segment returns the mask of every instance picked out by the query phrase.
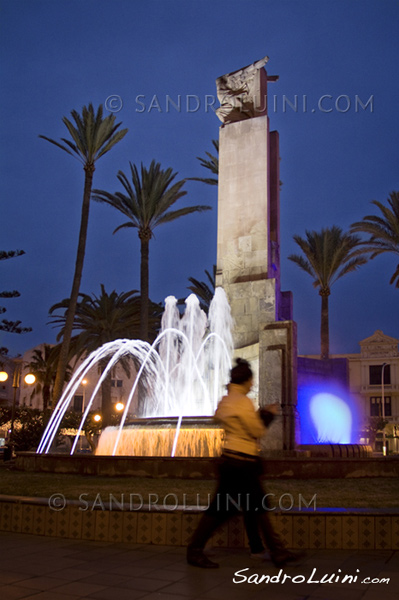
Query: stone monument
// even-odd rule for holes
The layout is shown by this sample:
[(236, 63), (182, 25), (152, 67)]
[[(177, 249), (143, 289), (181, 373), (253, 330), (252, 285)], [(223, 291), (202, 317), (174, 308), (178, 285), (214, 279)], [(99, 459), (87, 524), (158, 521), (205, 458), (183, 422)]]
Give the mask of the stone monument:
[(296, 325), (292, 319), (292, 293), (280, 291), (279, 172), (279, 140), (277, 131), (269, 132), (269, 118), (267, 114), (267, 85), (269, 81), (276, 81), (278, 77), (268, 76), (264, 66), (269, 58), (265, 58), (250, 65), (216, 79), (217, 93), (221, 106), (216, 112), (222, 123), (220, 128), (219, 143), (218, 234), (216, 284), (224, 288), (228, 297), (235, 323), (234, 330), (235, 353), (251, 362), (256, 375), (255, 393), (260, 406), (278, 402), (281, 406), (281, 414), (271, 428), (267, 441), (267, 449), (276, 451), (296, 449), (297, 398), (296, 369), (297, 346), (296, 341)]

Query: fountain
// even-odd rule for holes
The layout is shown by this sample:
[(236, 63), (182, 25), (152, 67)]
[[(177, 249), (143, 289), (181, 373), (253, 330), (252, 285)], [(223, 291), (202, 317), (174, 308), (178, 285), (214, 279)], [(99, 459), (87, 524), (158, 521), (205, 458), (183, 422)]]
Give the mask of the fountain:
[[(101, 435), (96, 455), (169, 456), (214, 456), (220, 454), (222, 439), (222, 430), (213, 425), (212, 418), (228, 378), (233, 350), (232, 330), (232, 320), (226, 295), (222, 288), (217, 288), (209, 309), (209, 317), (201, 310), (198, 298), (192, 293), (186, 300), (186, 310), (181, 318), (175, 297), (166, 298), (160, 333), (152, 345), (140, 340), (122, 339), (107, 343), (88, 356), (74, 374), (54, 411), (38, 448), (37, 453), (48, 453), (63, 417), (83, 379), (92, 368), (105, 359), (109, 360), (85, 408), (71, 452), (75, 452), (82, 428), (104, 379), (119, 361), (129, 359), (133, 361), (136, 369), (136, 376), (129, 394), (119, 427), (107, 427)], [(139, 384), (141, 395), (145, 389), (145, 397), (141, 399), (143, 410), (142, 418), (130, 423), (127, 418), (132, 401)]]

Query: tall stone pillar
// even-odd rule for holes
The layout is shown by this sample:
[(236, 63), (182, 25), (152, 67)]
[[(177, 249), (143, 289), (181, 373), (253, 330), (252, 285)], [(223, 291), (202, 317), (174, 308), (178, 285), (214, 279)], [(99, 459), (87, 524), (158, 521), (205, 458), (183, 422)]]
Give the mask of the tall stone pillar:
[[(217, 247), (217, 273), (216, 284), (224, 288), (229, 299), (234, 320), (234, 338), (236, 355), (247, 358), (253, 366), (258, 382), (255, 391), (260, 406), (278, 401), (282, 407), (282, 413), (271, 429), (269, 448), (292, 450), (295, 446), (296, 380), (296, 327), (292, 320), (292, 294), (280, 292), (279, 225), (279, 145), (278, 132), (269, 132), (269, 119), (267, 115), (267, 74), (261, 61), (217, 80), (218, 94), (221, 104), (218, 114), (222, 121), (219, 138), (218, 238)], [(239, 100), (237, 90), (244, 90)]]

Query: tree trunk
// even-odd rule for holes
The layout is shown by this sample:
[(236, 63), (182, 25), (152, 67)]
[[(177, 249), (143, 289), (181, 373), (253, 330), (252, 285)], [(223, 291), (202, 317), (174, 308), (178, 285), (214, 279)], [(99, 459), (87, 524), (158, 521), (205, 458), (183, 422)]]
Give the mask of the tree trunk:
[(43, 401), (43, 409), (44, 413), (46, 413), (49, 407), (51, 395), (50, 392), (50, 386), (46, 385), (43, 385), (42, 395)]
[(141, 258), (140, 281), (140, 338), (145, 341), (148, 341), (148, 326), (149, 304), (149, 242), (151, 238), (151, 231), (148, 229), (143, 229), (139, 231), (139, 235), (141, 242)]
[(322, 302), (321, 305), (321, 359), (329, 359), (329, 307), (328, 300), (330, 293), (329, 289), (323, 289), (318, 293), (320, 293)]
[(85, 178), (80, 227), (77, 255), (75, 265), (75, 270), (70, 298), (69, 306), (67, 312), (63, 336), (57, 368), (56, 378), (53, 391), (52, 406), (54, 409), (62, 394), (65, 379), (65, 375), (69, 360), (69, 349), (80, 286), (82, 275), (85, 253), (88, 226), (90, 202), (93, 176), (95, 168), (93, 163), (84, 166), (85, 174)]

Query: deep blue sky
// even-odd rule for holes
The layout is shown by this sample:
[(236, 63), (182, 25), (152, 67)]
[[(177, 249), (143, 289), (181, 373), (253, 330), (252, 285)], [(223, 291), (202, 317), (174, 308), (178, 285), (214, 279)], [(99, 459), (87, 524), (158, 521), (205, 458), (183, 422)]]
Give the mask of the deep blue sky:
[[(148, 164), (153, 158), (178, 172), (179, 178), (207, 175), (195, 158), (212, 149), (211, 140), (218, 137), (219, 121), (211, 109), (205, 110), (205, 95), (215, 95), (215, 78), (269, 55), (268, 74), (279, 74), (280, 80), (268, 87), (274, 98), (270, 113), (270, 127), (280, 132), (281, 172), (281, 246), (282, 288), (293, 290), (300, 353), (318, 353), (320, 299), (309, 278), (285, 257), (298, 250), (291, 236), (335, 224), (345, 228), (373, 210), (370, 200), (385, 201), (390, 191), (399, 190), (399, 116), (398, 37), (399, 3), (395, 0), (215, 0), (211, 1), (155, 0), (144, 2), (125, 0), (2, 0), (0, 6), (1, 90), (0, 94), (1, 176), (1, 250), (24, 249), (27, 255), (0, 263), (0, 289), (19, 289), (21, 298), (0, 302), (8, 307), (5, 317), (33, 326), (33, 333), (22, 336), (2, 334), (0, 342), (16, 354), (44, 341), (53, 343), (56, 331), (46, 324), (49, 306), (70, 294), (80, 217), (84, 173), (79, 162), (37, 136), (41, 134), (57, 139), (67, 134), (61, 118), (91, 102), (97, 106), (112, 95), (120, 95), (124, 105), (117, 116), (130, 133), (97, 163), (93, 187), (118, 191), (117, 170), (129, 171), (129, 161)], [(156, 302), (168, 295), (184, 296), (190, 275), (202, 280), (216, 261), (216, 189), (189, 181), (185, 204), (212, 204), (214, 210), (158, 228), (150, 247), (150, 295)], [(358, 342), (378, 329), (399, 339), (399, 291), (388, 284), (398, 259), (387, 254), (334, 284), (330, 301), (331, 352), (358, 352)], [(135, 230), (123, 230), (113, 236), (112, 231), (124, 218), (107, 206), (92, 204), (82, 292), (99, 292), (100, 283), (119, 292), (139, 288), (139, 241)], [(182, 108), (166, 110), (166, 95), (182, 98)], [(283, 106), (284, 96), (292, 103), (298, 95), (298, 111)], [(373, 97), (366, 109), (356, 108), (356, 97), (364, 104)], [(155, 94), (160, 106), (149, 109)]]

